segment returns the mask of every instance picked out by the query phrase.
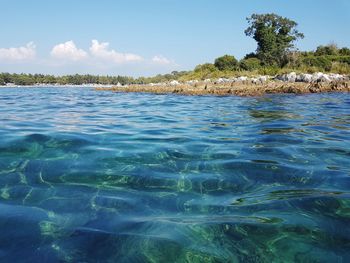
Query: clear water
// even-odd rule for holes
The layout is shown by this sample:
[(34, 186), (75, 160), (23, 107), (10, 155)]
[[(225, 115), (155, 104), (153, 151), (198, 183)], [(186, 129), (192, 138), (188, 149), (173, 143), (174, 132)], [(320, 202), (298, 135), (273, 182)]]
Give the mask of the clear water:
[(350, 262), (350, 94), (307, 95), (299, 96), (277, 95), (259, 98), (221, 97), (199, 97), (166, 95), (122, 94), (75, 88), (1, 88), (0, 96), (0, 262)]

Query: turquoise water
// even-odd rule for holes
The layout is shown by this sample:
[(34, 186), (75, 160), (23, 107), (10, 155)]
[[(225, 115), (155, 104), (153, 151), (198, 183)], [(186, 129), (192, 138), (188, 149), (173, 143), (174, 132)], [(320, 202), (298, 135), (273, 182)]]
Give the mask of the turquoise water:
[(80, 88), (1, 88), (0, 96), (0, 262), (350, 262), (350, 94), (322, 94), (298, 96), (280, 95), (256, 98), (129, 94), (102, 92)]

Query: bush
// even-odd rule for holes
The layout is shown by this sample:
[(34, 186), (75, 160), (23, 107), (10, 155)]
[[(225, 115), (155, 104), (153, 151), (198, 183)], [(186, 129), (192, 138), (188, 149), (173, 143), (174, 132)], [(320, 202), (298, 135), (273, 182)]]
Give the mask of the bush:
[(194, 71), (199, 73), (200, 72), (206, 71), (208, 72), (212, 72), (217, 70), (215, 66), (213, 64), (209, 63), (204, 63), (206, 64), (201, 64), (195, 67)]
[(332, 44), (325, 46), (321, 46), (317, 47), (316, 52), (315, 50), (315, 54), (316, 56), (333, 55), (337, 55), (338, 53), (338, 49), (336, 45)]
[(340, 49), (334, 44), (330, 44), (332, 45), (323, 46), (319, 46), (314, 53), (315, 56), (350, 56), (350, 49), (346, 47), (340, 48)]
[(307, 57), (303, 58), (302, 63), (307, 66), (310, 67), (316, 67), (322, 70), (326, 71), (330, 71), (332, 67), (332, 61), (326, 57), (324, 56), (320, 56), (316, 57)]
[(350, 56), (335, 56), (331, 58), (332, 61), (337, 62), (348, 64), (350, 65)]
[(179, 79), (180, 81), (197, 80), (203, 80), (207, 78), (209, 78), (216, 77), (220, 72), (214, 65), (210, 63), (205, 63), (207, 64), (203, 64), (196, 66), (194, 70), (182, 75)]
[(269, 75), (271, 76), (275, 75), (281, 71), (280, 67), (274, 66), (264, 66), (266, 67), (261, 67), (259, 70), (259, 74), (265, 75)]
[(261, 61), (257, 58), (248, 58), (240, 61), (240, 68), (244, 70), (251, 71), (258, 69), (261, 67)]
[(342, 74), (350, 74), (350, 64), (347, 63), (335, 62), (332, 64), (332, 68), (331, 71), (335, 73)]
[(216, 68), (220, 70), (220, 71), (229, 70), (236, 70), (238, 67), (238, 63), (237, 59), (233, 56), (227, 55), (220, 57), (216, 59), (214, 64)]
[(350, 49), (345, 47), (343, 49), (342, 47), (339, 51), (339, 55), (344, 56), (350, 56)]

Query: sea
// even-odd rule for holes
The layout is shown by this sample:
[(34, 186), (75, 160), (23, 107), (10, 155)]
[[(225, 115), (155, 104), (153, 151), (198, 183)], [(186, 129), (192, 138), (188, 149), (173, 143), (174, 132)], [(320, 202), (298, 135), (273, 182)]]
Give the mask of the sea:
[(260, 97), (162, 95), (100, 91), (90, 88), (32, 87), (0, 88), (0, 262), (278, 262), (350, 262), (350, 94), (338, 93), (298, 95), (268, 95)]

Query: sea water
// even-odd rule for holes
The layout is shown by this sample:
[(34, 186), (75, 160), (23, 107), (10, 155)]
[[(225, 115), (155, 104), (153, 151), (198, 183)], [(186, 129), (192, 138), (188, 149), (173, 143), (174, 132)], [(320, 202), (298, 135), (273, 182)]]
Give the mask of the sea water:
[(245, 98), (237, 97), (160, 95), (103, 92), (87, 88), (0, 88), (0, 262), (350, 262), (350, 94), (278, 95)]

